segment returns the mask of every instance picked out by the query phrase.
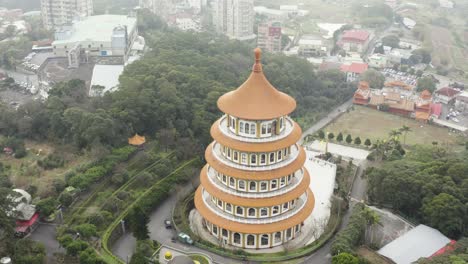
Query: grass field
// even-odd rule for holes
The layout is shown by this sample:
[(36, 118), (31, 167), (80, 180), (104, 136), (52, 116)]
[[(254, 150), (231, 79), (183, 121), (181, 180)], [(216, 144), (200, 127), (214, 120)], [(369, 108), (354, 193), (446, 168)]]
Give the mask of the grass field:
[(415, 144), (432, 144), (435, 140), (440, 144), (444, 144), (453, 145), (458, 143), (458, 137), (455, 133), (450, 133), (448, 129), (418, 122), (412, 119), (402, 117), (388, 113), (383, 112), (364, 107), (356, 106), (348, 113), (346, 113), (325, 128), (324, 131), (328, 132), (332, 132), (336, 135), (341, 131), (345, 136), (350, 133), (353, 138), (359, 136), (363, 142), (367, 137), (373, 141), (380, 139), (387, 139), (390, 131), (394, 129), (398, 129), (405, 125), (411, 128), (412, 131), (407, 134), (406, 140), (406, 144), (410, 145)]
[[(67, 171), (77, 166), (88, 162), (92, 160), (91, 155), (77, 155), (74, 151), (61, 146), (54, 146), (49, 144), (35, 142), (37, 141), (25, 140), (25, 146), (27, 150), (27, 156), (20, 159), (16, 159), (13, 157), (2, 154), (0, 156), (0, 162), (4, 165), (10, 167), (8, 174), (10, 179), (16, 188), (28, 189), (29, 186), (33, 185), (37, 187), (37, 195), (43, 197), (47, 196), (53, 192), (53, 181), (56, 179), (64, 179), (64, 176)], [(54, 152), (59, 153), (65, 160), (65, 167), (48, 170), (43, 169), (37, 165), (37, 161), (44, 158), (49, 154), (54, 153)]]

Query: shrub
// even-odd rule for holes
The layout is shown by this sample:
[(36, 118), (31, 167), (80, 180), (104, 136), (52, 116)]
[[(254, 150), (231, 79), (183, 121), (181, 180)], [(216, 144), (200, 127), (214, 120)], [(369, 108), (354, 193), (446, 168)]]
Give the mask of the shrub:
[(45, 217), (46, 217), (52, 214), (54, 211), (57, 204), (57, 202), (54, 198), (50, 197), (49, 197), (38, 202), (37, 205), (38, 211)]
[(350, 134), (348, 134), (345, 140), (349, 145), (352, 141), (352, 138)]
[(59, 197), (59, 199), (58, 199), (61, 204), (62, 205), (66, 207), (67, 207), (73, 202), (73, 198), (71, 194), (67, 192), (63, 192)]
[(92, 237), (92, 236), (96, 236), (97, 232), (96, 226), (92, 224), (85, 223), (77, 226), (76, 227), (77, 232), (80, 233), (81, 237), (88, 239)]
[(360, 137), (356, 137), (354, 140), (354, 144), (359, 145), (361, 144), (361, 140)]
[(334, 256), (340, 253), (353, 253), (355, 247), (359, 245), (362, 240), (364, 236), (366, 225), (366, 220), (363, 213), (365, 206), (361, 203), (354, 206), (348, 225), (340, 232), (337, 235), (335, 240), (333, 241), (331, 251)]
[(51, 154), (41, 160), (38, 160), (37, 163), (39, 166), (46, 170), (54, 169), (56, 168), (63, 167), (65, 162), (64, 158), (57, 154)]

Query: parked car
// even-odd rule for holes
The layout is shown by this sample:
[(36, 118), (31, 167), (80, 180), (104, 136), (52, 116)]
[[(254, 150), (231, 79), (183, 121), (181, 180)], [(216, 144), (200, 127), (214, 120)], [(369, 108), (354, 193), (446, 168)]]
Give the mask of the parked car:
[(192, 245), (193, 244), (193, 240), (188, 235), (184, 233), (179, 233), (178, 237), (179, 241), (183, 242), (184, 243)]
[(165, 221), (164, 219), (165, 228), (167, 229), (171, 229), (172, 227), (172, 222), (170, 220), (166, 219)]

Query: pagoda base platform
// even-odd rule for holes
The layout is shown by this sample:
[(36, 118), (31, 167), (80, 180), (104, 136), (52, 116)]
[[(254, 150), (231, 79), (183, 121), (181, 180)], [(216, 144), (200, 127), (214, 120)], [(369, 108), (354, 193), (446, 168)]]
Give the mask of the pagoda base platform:
[[(224, 245), (225, 248), (233, 251), (241, 249), (244, 251), (251, 253), (272, 253), (281, 252), (286, 250), (292, 250), (300, 248), (315, 241), (321, 234), (317, 233), (313, 217), (311, 214), (305, 221), (301, 231), (297, 237), (291, 240), (285, 244), (277, 246), (271, 248), (257, 249), (253, 249), (241, 248), (230, 245)], [(208, 241), (213, 244), (221, 246), (221, 242), (214, 236), (203, 226), (202, 221), (202, 217), (195, 208), (190, 213), (189, 217), (191, 230), (204, 240)]]

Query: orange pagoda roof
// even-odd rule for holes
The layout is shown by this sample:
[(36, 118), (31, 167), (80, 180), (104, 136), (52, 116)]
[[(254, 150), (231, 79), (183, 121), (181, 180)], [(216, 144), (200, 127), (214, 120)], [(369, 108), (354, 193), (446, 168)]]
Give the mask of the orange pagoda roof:
[(220, 97), (217, 103), (220, 110), (225, 113), (240, 118), (250, 120), (265, 120), (277, 118), (281, 116), (287, 115), (294, 111), (296, 107), (296, 101), (288, 95), (279, 91), (274, 87), (270, 83), (265, 76), (262, 69), (262, 65), (260, 61), (261, 57), (261, 50), (257, 47), (255, 50), (255, 63), (250, 76), (240, 87), (233, 91), (227, 93)]
[(134, 134), (136, 135), (130, 138), (128, 138), (128, 143), (131, 145), (135, 146), (139, 146), (145, 143), (146, 141), (145, 137), (143, 136), (141, 136), (137, 134)]
[(431, 92), (426, 89), (426, 91), (425, 89), (422, 93), (421, 91), (420, 97), (423, 99), (428, 100), (432, 98), (432, 96)]

